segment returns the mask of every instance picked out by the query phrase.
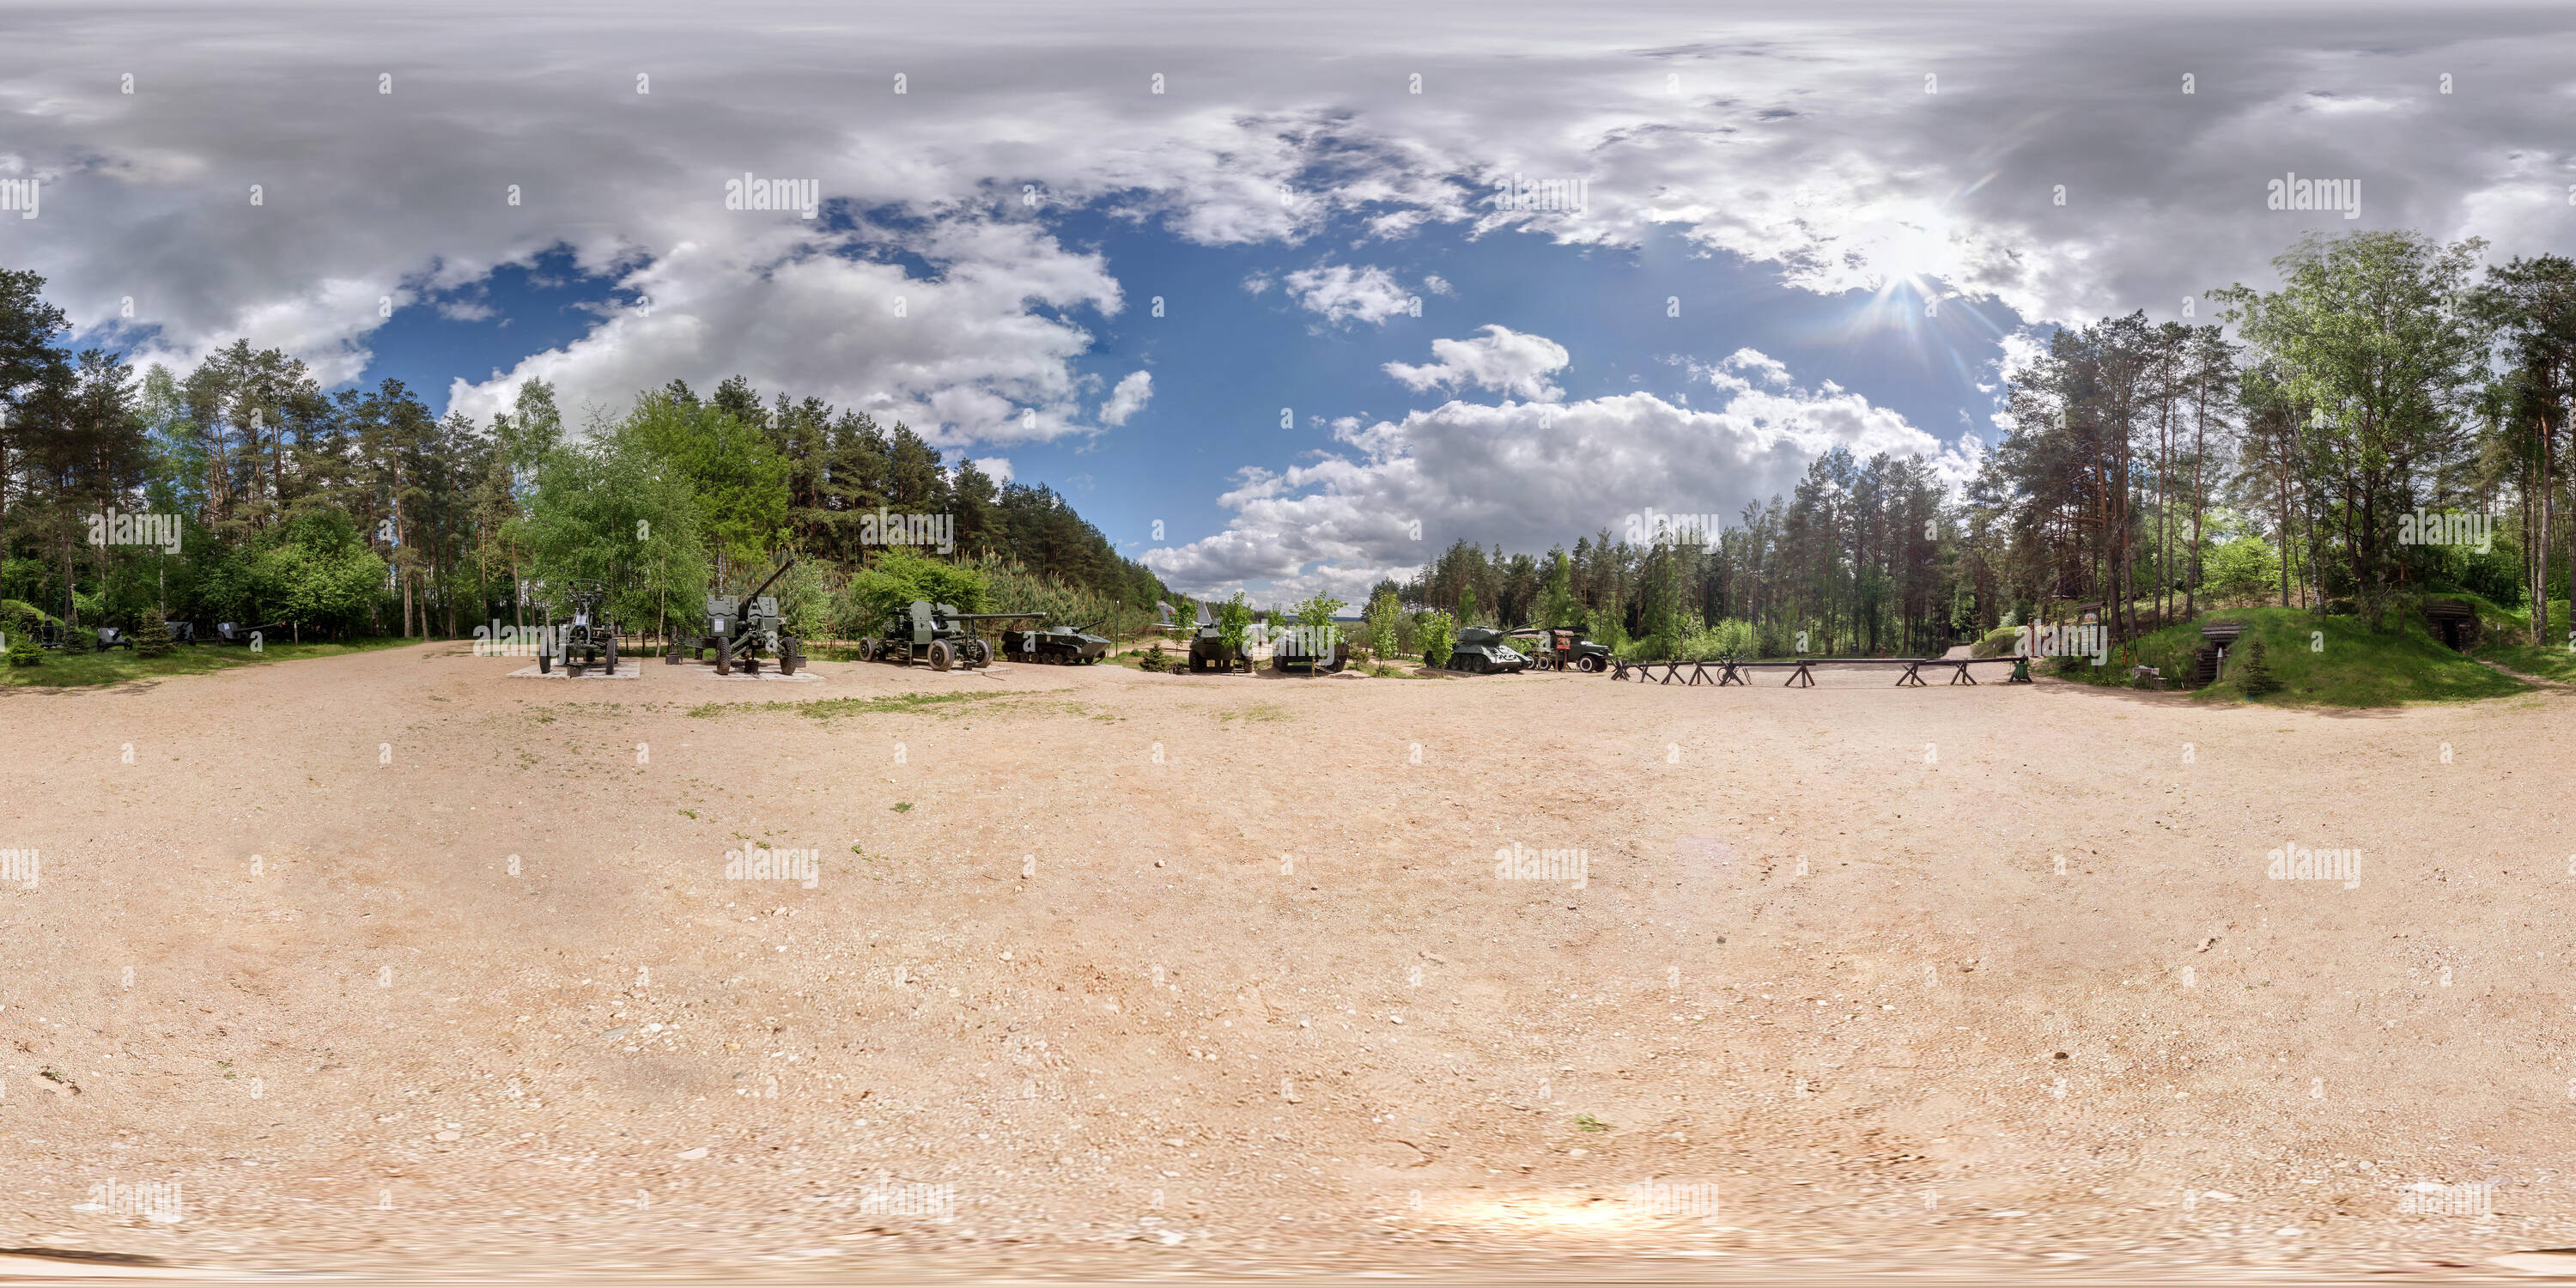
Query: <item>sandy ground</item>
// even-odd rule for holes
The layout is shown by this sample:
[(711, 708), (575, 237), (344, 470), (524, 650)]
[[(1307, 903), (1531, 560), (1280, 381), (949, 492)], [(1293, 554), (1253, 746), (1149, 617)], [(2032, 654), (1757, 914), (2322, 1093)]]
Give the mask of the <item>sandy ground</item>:
[[(0, 886), (1, 1240), (245, 1270), (774, 1277), (1416, 1273), (1506, 1279), (1829, 1275), (1905, 1267), (2028, 1278), (2397, 1272), (2465, 1279), (2496, 1254), (2576, 1243), (2576, 942), (2575, 693), (2366, 714), (2280, 713), (2056, 684), (1890, 689), (1885, 672), (1828, 673), (1818, 688), (1679, 688), (1570, 675), (1404, 680), (1162, 676), (1109, 667), (1002, 666), (983, 674), (816, 662), (821, 684), (722, 683), (706, 667), (645, 664), (632, 682), (513, 679), (522, 662), (436, 645), (84, 692), (6, 691), (0, 848), (38, 851), (37, 882)], [(2358, 881), (2267, 879), (2268, 850), (2360, 850)], [(911, 693), (1003, 696), (818, 718), (796, 704)], [(780, 851), (787, 879), (727, 876), (728, 850)]]

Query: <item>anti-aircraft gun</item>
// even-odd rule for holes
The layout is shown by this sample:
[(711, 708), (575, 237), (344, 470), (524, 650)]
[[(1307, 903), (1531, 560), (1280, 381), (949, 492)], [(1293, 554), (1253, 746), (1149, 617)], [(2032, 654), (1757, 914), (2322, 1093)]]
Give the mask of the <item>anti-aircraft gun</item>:
[(618, 661), (616, 628), (605, 615), (606, 584), (593, 580), (573, 580), (565, 587), (572, 610), (569, 622), (554, 624), (539, 637), (538, 662), (540, 673), (550, 672), (554, 661), (560, 658), (568, 675), (579, 677), (588, 665), (600, 665), (612, 678), (616, 673)]
[(1032, 612), (976, 614), (963, 613), (947, 603), (915, 601), (891, 615), (883, 636), (861, 640), (861, 659), (903, 663), (927, 662), (934, 670), (945, 671), (961, 667), (969, 669), (988, 666), (993, 659), (993, 648), (976, 634), (976, 622), (1043, 618), (1045, 614)]
[(1041, 629), (1005, 631), (1003, 635), (1003, 651), (1006, 658), (1016, 662), (1068, 664), (1094, 664), (1104, 656), (1111, 643), (1110, 639), (1088, 633), (1090, 626), (1072, 627), (1059, 625)]
[(705, 602), (710, 628), (693, 646), (674, 642), (666, 654), (666, 663), (679, 664), (685, 651), (692, 660), (705, 661), (711, 651), (717, 675), (728, 675), (737, 664), (748, 674), (758, 674), (760, 653), (765, 650), (774, 653), (781, 675), (793, 675), (805, 660), (799, 639), (782, 633), (777, 599), (765, 593), (796, 563), (792, 552), (750, 595), (739, 597), (707, 595)]

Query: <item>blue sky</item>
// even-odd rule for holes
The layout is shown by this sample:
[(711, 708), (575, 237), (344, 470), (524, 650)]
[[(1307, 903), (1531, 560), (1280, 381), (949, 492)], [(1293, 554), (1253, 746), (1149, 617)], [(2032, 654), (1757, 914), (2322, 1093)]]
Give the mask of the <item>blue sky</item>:
[[(1426, 361), (1432, 341), (1495, 324), (1558, 341), (1573, 357), (1555, 379), (1568, 401), (1641, 390), (1682, 402), (1715, 392), (1689, 371), (1754, 347), (1811, 382), (1840, 384), (1947, 441), (1988, 422), (2001, 335), (2021, 325), (2006, 309), (1955, 305), (1927, 320), (1919, 292), (1821, 294), (1782, 285), (1776, 270), (1659, 233), (1632, 247), (1563, 246), (1530, 234), (1434, 228), (1396, 242), (1360, 241), (1349, 227), (1296, 247), (1191, 245), (1158, 225), (1087, 210), (1043, 222), (1070, 249), (1102, 255), (1126, 297), (1116, 315), (1082, 307), (1065, 316), (1093, 338), (1077, 369), (1108, 387), (1133, 370), (1153, 373), (1152, 400), (1122, 426), (1025, 446), (1007, 454), (1016, 479), (1062, 491), (1131, 556), (1221, 531), (1230, 515), (1217, 501), (1247, 466), (1279, 472), (1336, 446), (1323, 422), (1340, 417), (1384, 419), (1449, 401), (1442, 391), (1413, 391), (1382, 366)], [(623, 299), (611, 275), (581, 273), (561, 250), (499, 269), (469, 290), (405, 307), (374, 333), (362, 383), (401, 378), (443, 414), (454, 379), (478, 380), (585, 334), (600, 307)], [(1376, 266), (1422, 300), (1422, 315), (1332, 319), (1291, 299), (1278, 280), (1318, 266)], [(1280, 408), (1294, 409), (1297, 428), (1280, 430)]]

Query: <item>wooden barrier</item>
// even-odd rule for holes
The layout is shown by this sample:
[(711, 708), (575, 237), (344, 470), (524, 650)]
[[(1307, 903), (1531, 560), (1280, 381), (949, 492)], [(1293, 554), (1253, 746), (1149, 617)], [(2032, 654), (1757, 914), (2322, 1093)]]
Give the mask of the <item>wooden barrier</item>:
[(2011, 656), (1980, 658), (1812, 658), (1764, 661), (1724, 659), (1715, 662), (1697, 661), (1633, 662), (1613, 658), (1610, 677), (1615, 680), (1634, 679), (1642, 684), (1652, 678), (1661, 685), (1680, 681), (1685, 684), (1750, 685), (1747, 672), (1758, 669), (1786, 669), (1791, 672), (1781, 687), (1816, 687), (1812, 667), (1827, 665), (1856, 666), (1884, 666), (1902, 668), (1894, 687), (1926, 687), (1921, 671), (1926, 668), (1950, 667), (1949, 685), (1979, 685), (1970, 668), (1979, 664), (2016, 665), (2025, 659)]

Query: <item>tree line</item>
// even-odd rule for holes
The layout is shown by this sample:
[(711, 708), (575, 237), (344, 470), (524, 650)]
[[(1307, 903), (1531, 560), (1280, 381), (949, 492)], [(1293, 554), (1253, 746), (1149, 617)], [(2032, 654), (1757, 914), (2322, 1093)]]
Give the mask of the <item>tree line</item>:
[(2535, 643), (2565, 635), (2569, 572), (2576, 562), (2567, 461), (2576, 430), (2576, 261), (2551, 253), (2478, 269), (2484, 245), (2395, 231), (2308, 236), (2274, 260), (2278, 286), (2212, 289), (2216, 321), (2152, 323), (2140, 312), (2054, 332), (2043, 351), (2007, 374), (2001, 438), (1969, 480), (1948, 488), (1923, 459), (1822, 454), (1787, 497), (1748, 507), (1719, 531), (1601, 533), (1535, 556), (1454, 543), (1406, 583), (1384, 582), (1372, 593), (1474, 624), (1580, 626), (1638, 656), (1924, 651), (2017, 623), (2094, 615), (2123, 640), (2216, 607), (2269, 603), (2355, 614), (2379, 629), (2406, 596), (2470, 594), (2523, 618)]
[(998, 482), (970, 461), (952, 465), (908, 426), (782, 392), (768, 399), (739, 376), (702, 395), (676, 379), (615, 417), (597, 411), (573, 434), (543, 381), (523, 385), (513, 408), (483, 425), (461, 411), (439, 416), (399, 380), (326, 392), (299, 359), (240, 340), (184, 372), (135, 367), (116, 351), (62, 346), (70, 327), (33, 272), (0, 270), (0, 613), (81, 627), (178, 621), (285, 624), (302, 634), (461, 637), (490, 622), (535, 626), (571, 579), (606, 583), (621, 623), (670, 631), (695, 621), (706, 588), (746, 591), (790, 550), (801, 557), (795, 590), (823, 606), (854, 572), (898, 545), (1004, 571), (1019, 585), (1067, 588), (1078, 601), (1142, 615), (1170, 593), (1049, 488)]

